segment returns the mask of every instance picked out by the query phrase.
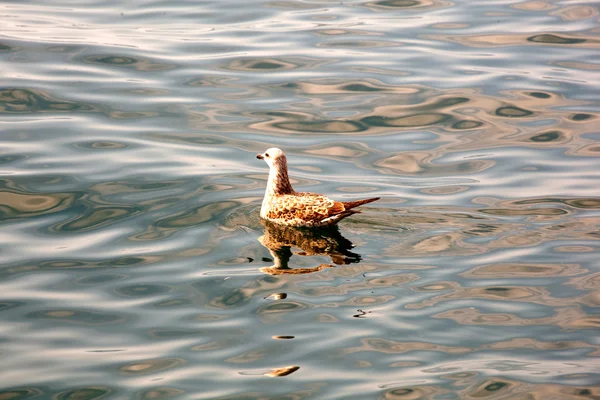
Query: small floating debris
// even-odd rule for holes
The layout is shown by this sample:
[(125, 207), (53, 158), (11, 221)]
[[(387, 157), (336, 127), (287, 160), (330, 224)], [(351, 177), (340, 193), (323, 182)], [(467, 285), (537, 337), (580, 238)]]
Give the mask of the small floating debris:
[(362, 318), (366, 316), (368, 314), (372, 312), (370, 311), (365, 311), (361, 309), (358, 309), (357, 311), (358, 313), (352, 316), (355, 318)]
[(288, 298), (286, 293), (275, 293), (268, 296), (264, 297), (264, 299), (275, 300), (280, 300)]
[(285, 366), (287, 367), (275, 368), (265, 372), (257, 371), (249, 371), (239, 372), (240, 375), (250, 376), (255, 375), (259, 375), (271, 377), (281, 377), (289, 375), (296, 371), (301, 367), (297, 366)]
[(273, 377), (281, 377), (289, 375), (297, 371), (300, 367), (298, 366), (286, 366), (288, 367), (277, 368), (272, 370), (264, 375), (266, 376)]

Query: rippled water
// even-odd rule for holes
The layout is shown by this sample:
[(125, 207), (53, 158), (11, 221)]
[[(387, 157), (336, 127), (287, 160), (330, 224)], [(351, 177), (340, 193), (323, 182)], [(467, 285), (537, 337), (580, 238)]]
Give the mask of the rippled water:
[[(0, 140), (0, 312), (0, 399), (462, 399), (591, 399), (600, 397), (600, 268), (599, 259), (600, 221), (600, 18), (597, 3), (582, 1), (471, 1), (417, 0), (345, 1), (65, 1), (9, 1), (0, 4), (0, 123), (3, 131)], [(289, 230), (261, 224), (258, 215), (268, 168), (253, 156), (274, 145), (287, 151), (295, 189), (324, 193), (338, 200), (382, 196), (332, 231)]]

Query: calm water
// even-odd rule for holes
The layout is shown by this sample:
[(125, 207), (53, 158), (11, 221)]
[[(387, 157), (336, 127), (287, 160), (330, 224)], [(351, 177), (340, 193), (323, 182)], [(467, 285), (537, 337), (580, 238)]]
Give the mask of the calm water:
[[(0, 399), (534, 399), (598, 399), (600, 394), (600, 9), (590, 1), (447, 1), (443, 0), (307, 1), (39, 1), (7, 0), (0, 5), (0, 125), (0, 317)], [(261, 225), (258, 216), (268, 167), (254, 155), (273, 145), (287, 151), (295, 189), (324, 193), (340, 201), (380, 195), (382, 199), (340, 224), (339, 231), (304, 232)]]

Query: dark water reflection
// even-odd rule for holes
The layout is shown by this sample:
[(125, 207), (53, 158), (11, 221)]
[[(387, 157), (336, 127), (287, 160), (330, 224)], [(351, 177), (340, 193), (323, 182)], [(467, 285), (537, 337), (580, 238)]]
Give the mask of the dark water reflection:
[[(298, 1), (188, 3), (141, 0), (128, 4), (89, 2), (6, 2), (2, 4), (0, 112), (0, 302), (3, 367), (0, 372), (0, 399), (220, 399), (265, 398), (500, 399), (533, 398), (591, 399), (600, 397), (599, 287), (600, 193), (598, 7), (591, 3), (508, 2), (457, 2), (420, 0), (332, 2)], [(257, 217), (268, 171), (253, 156), (274, 145), (286, 150), (295, 188), (325, 193), (338, 200), (382, 196), (333, 230), (306, 231), (262, 224)]]
[[(301, 274), (319, 271), (324, 268), (333, 267), (333, 265), (321, 264), (312, 268), (291, 268), (290, 259), (293, 254), (309, 257), (320, 256), (328, 256), (332, 264), (341, 265), (360, 262), (362, 256), (350, 250), (355, 246), (340, 233), (338, 227), (334, 227), (322, 229), (305, 229), (281, 226), (264, 222), (265, 234), (258, 239), (260, 243), (268, 249), (273, 259), (274, 265), (270, 267), (264, 267), (259, 270), (263, 272), (274, 275), (285, 274)], [(292, 247), (300, 250), (293, 252)]]

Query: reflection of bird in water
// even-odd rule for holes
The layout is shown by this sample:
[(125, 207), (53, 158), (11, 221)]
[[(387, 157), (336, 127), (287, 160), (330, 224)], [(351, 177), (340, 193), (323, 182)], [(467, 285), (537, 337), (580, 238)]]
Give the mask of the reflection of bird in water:
[(281, 377), (289, 375), (293, 373), (299, 369), (301, 367), (297, 366), (286, 366), (288, 367), (277, 368), (273, 369), (267, 373), (263, 374), (266, 376), (271, 377)]
[(274, 260), (274, 266), (261, 268), (262, 272), (274, 275), (285, 274), (301, 274), (319, 271), (334, 266), (327, 264), (322, 264), (312, 268), (289, 268), (289, 261), (293, 254), (292, 247), (301, 249), (294, 254), (302, 256), (320, 256), (325, 255), (330, 257), (332, 263), (339, 265), (358, 263), (361, 259), (360, 255), (351, 251), (354, 246), (349, 240), (342, 236), (337, 227), (311, 229), (283, 226), (264, 221), (265, 234), (258, 239), (264, 246), (268, 248)]
[(260, 213), (261, 218), (280, 224), (290, 226), (319, 227), (333, 225), (346, 217), (359, 212), (353, 209), (358, 206), (378, 200), (378, 197), (347, 202), (334, 201), (320, 194), (304, 192), (295, 192), (291, 185), (288, 175), (287, 160), (285, 155), (279, 148), (270, 148), (265, 153), (256, 155), (257, 159), (263, 159), (270, 167), (268, 182)]

